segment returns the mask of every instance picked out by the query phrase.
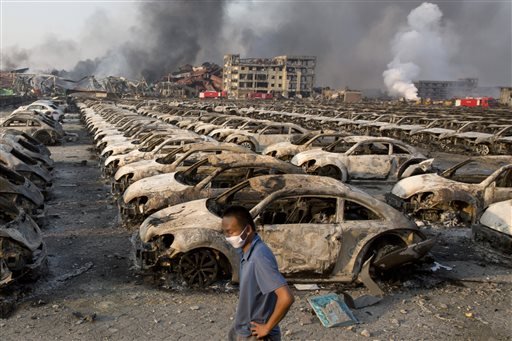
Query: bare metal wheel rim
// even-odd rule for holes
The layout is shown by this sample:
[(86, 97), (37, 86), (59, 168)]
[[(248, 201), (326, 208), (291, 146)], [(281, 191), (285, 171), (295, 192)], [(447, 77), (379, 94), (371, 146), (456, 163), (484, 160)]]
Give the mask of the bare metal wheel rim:
[(198, 250), (195, 250), (185, 253), (181, 258), (179, 262), (179, 267), (178, 271), (182, 278), (189, 286), (204, 287), (213, 283), (217, 278), (219, 270), (219, 266), (215, 256), (210, 250), (202, 249)]
[(253, 150), (254, 148), (253, 144), (251, 142), (245, 141), (243, 142), (242, 143), (241, 141), (240, 146)]
[(484, 144), (479, 144), (478, 146), (477, 144), (476, 151), (481, 155), (488, 155), (490, 153), (490, 149), (488, 145)]

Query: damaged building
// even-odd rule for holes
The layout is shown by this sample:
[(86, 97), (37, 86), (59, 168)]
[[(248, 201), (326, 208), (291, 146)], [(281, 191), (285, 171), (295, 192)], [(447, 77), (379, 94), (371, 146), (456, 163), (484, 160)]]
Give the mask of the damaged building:
[(456, 97), (460, 97), (473, 96), (478, 87), (478, 78), (465, 78), (454, 81), (424, 80), (420, 80), (414, 83), (415, 86), (418, 90), (418, 97), (425, 99), (438, 100), (444, 100)]
[(506, 105), (507, 106), (512, 107), (512, 87), (501, 87), (500, 90), (500, 98), (499, 100), (500, 104)]
[(322, 98), (327, 99), (331, 99), (340, 101), (344, 103), (358, 103), (362, 101), (362, 91), (356, 90), (352, 90), (348, 88), (340, 89), (334, 89), (326, 88), (322, 90)]
[(206, 62), (198, 66), (187, 64), (180, 66), (177, 71), (171, 73), (162, 79), (157, 85), (158, 92), (161, 96), (170, 97), (197, 97), (200, 92), (207, 91), (222, 91), (222, 69), (218, 64)]
[(223, 85), (224, 90), (227, 91), (229, 97), (239, 99), (248, 97), (255, 93), (269, 93), (277, 96), (288, 97), (308, 97), (312, 95), (315, 78), (316, 57), (312, 56), (279, 56), (271, 58), (240, 58), (240, 54), (229, 54), (224, 56)]

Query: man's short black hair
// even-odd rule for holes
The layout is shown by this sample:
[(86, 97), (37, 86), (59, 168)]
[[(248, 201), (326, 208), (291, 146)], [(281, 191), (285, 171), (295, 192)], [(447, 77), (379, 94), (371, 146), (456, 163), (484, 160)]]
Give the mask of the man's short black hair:
[(256, 229), (255, 224), (253, 219), (248, 209), (242, 206), (240, 206), (234, 205), (227, 208), (223, 213), (223, 218), (226, 217), (234, 217), (239, 223), (242, 227), (243, 228), (248, 225), (250, 225), (255, 232)]

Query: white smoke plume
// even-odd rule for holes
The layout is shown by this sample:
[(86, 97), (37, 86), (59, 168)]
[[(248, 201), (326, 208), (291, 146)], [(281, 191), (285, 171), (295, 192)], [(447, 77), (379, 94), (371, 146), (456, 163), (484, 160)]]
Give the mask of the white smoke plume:
[(450, 59), (456, 49), (457, 39), (447, 25), (443, 25), (441, 21), (443, 14), (436, 4), (428, 3), (423, 3), (408, 14), (407, 21), (408, 25), (396, 34), (392, 42), (392, 51), (394, 58), (388, 65), (388, 70), (383, 72), (384, 82), (390, 95), (403, 97), (408, 100), (418, 100), (418, 91), (412, 82), (420, 76), (429, 79), (445, 80), (452, 78), (454, 74), (453, 68), (450, 64)]

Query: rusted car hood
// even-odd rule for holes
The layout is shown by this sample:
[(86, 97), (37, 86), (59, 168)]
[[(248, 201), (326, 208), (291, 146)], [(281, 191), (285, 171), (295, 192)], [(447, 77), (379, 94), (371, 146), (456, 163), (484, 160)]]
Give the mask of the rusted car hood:
[(390, 124), (386, 126), (380, 128), (381, 131), (388, 130), (396, 129), (401, 130), (411, 130), (420, 129), (424, 128), (424, 126), (411, 124), (401, 125), (394, 124)]
[(122, 142), (105, 147), (101, 152), (101, 156), (104, 156), (107, 152), (112, 152), (112, 155), (114, 155), (126, 153), (139, 147), (139, 146), (130, 142), (126, 141), (127, 142)]
[(443, 134), (452, 133), (454, 132), (454, 130), (442, 128), (429, 128), (425, 129), (422, 129), (414, 132), (417, 133), (429, 133), (439, 135)]
[(512, 200), (505, 201), (499, 202), (490, 205), (482, 215), (480, 219), (481, 224), (487, 227), (506, 234), (512, 236)]
[(455, 134), (454, 136), (461, 138), (471, 139), (482, 138), (488, 138), (494, 136), (491, 134), (478, 132), (474, 132), (470, 131), (472, 132), (467, 132)]
[(341, 161), (343, 161), (345, 155), (340, 153), (333, 153), (324, 151), (320, 149), (311, 149), (313, 150), (308, 150), (300, 153), (296, 155), (292, 158), (291, 163), (298, 166), (303, 164), (305, 162), (312, 159), (316, 159), (328, 157), (333, 157)]
[(125, 191), (123, 195), (123, 199), (125, 203), (128, 203), (135, 198), (145, 194), (148, 196), (150, 196), (159, 192), (168, 191), (182, 191), (186, 189), (192, 187), (179, 183), (175, 178), (176, 172), (171, 173), (161, 174), (139, 180), (130, 185)]
[[(172, 233), (172, 231), (180, 229), (192, 228), (211, 229), (221, 231), (221, 218), (209, 211), (206, 206), (207, 199), (198, 199), (200, 200), (191, 201), (173, 206), (168, 207), (157, 212), (151, 215), (141, 224), (139, 232), (141, 240), (146, 243), (156, 236)], [(200, 226), (196, 226), (198, 222), (202, 222)]]
[(151, 158), (155, 156), (156, 155), (152, 152), (143, 152), (137, 149), (133, 150), (132, 150), (125, 154), (112, 155), (107, 158), (104, 163), (105, 166), (109, 166), (108, 165), (116, 160), (120, 160), (118, 166), (121, 166), (144, 159)]
[(299, 145), (295, 145), (288, 141), (284, 141), (286, 142), (281, 142), (270, 145), (263, 150), (261, 154), (265, 155), (273, 151), (281, 152), (286, 151), (291, 151), (295, 153), (299, 153), (300, 151), (300, 147)]
[(393, 194), (401, 198), (408, 198), (416, 193), (432, 191), (448, 188), (456, 188), (457, 190), (470, 191), (474, 189), (475, 184), (468, 184), (455, 181), (445, 178), (436, 174), (431, 173), (429, 174), (425, 174), (413, 176), (403, 179), (396, 183), (392, 190), (392, 194)]
[(115, 174), (115, 180), (117, 181), (123, 176), (131, 173), (135, 173), (141, 170), (145, 170), (143, 171), (149, 170), (163, 166), (166, 166), (156, 162), (155, 158), (150, 160), (141, 160), (134, 162), (130, 163), (120, 167)]

